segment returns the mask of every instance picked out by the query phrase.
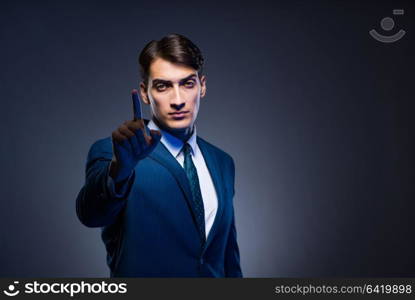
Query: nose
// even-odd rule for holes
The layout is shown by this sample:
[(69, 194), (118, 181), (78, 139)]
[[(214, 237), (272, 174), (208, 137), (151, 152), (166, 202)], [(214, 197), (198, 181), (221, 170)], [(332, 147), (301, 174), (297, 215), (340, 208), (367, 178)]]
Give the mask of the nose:
[(175, 110), (180, 110), (185, 104), (184, 98), (181, 96), (179, 87), (177, 86), (175, 86), (174, 89), (174, 94), (170, 104), (172, 108), (177, 109)]

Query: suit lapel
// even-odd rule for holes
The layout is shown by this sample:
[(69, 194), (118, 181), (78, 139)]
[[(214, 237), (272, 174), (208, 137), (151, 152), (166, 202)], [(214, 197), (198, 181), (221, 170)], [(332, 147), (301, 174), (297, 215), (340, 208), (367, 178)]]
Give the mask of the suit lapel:
[(205, 250), (208, 247), (214, 236), (218, 228), (223, 211), (224, 203), (223, 204), (224, 199), (223, 180), (222, 175), (220, 172), (220, 166), (214, 154), (201, 138), (197, 137), (197, 142), (202, 153), (207, 166), (215, 188), (217, 194), (218, 202), (218, 207), (217, 212), (215, 216), (213, 225), (208, 235), (208, 238), (205, 246)]
[[(181, 166), (164, 145), (160, 142), (148, 156), (152, 158), (167, 168), (175, 178), (183, 193), (193, 218), (193, 222), (197, 230), (197, 222), (195, 216), (195, 211), (188, 179), (185, 172)], [(218, 202), (218, 207), (211, 230), (208, 235), (207, 241), (204, 248), (206, 249), (211, 242), (214, 236), (217, 231), (220, 220), (223, 213), (224, 203), (223, 204), (224, 199), (223, 180), (220, 171), (220, 166), (213, 153), (198, 136), (197, 142), (202, 153), (212, 179), (217, 194)]]
[(194, 224), (198, 232), (199, 232), (195, 215), (195, 211), (194, 204), (192, 200), (192, 195), (188, 179), (184, 170), (178, 162), (163, 144), (163, 143), (159, 142), (155, 149), (149, 154), (149, 158), (150, 157), (158, 162), (169, 170), (176, 180), (182, 191), (185, 196), (185, 199), (189, 208), (191, 212)]
[[(193, 204), (191, 191), (189, 183), (186, 174), (181, 166), (176, 159), (163, 144), (162, 142), (159, 142), (153, 151), (148, 156), (152, 158), (157, 161), (168, 169), (172, 173), (183, 192), (185, 196), (187, 202), (191, 210), (193, 216), (194, 218), (194, 208)], [(148, 125), (149, 121), (150, 120), (144, 119), (145, 125)], [(196, 221), (195, 217), (194, 219), (195, 223)]]

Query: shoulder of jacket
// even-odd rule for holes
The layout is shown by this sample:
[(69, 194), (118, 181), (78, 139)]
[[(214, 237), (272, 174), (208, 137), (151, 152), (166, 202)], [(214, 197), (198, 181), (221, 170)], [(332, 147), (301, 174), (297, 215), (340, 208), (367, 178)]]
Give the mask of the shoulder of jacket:
[(198, 144), (209, 149), (212, 153), (213, 152), (220, 161), (224, 161), (233, 165), (234, 165), (234, 161), (231, 155), (226, 152), (218, 147), (208, 142), (204, 139), (198, 136), (197, 138), (198, 140)]
[(90, 158), (94, 156), (94, 154), (101, 153), (107, 153), (112, 155), (112, 144), (111, 137), (105, 137), (107, 138), (102, 138), (95, 141), (91, 146), (89, 150), (88, 157), (90, 157)]

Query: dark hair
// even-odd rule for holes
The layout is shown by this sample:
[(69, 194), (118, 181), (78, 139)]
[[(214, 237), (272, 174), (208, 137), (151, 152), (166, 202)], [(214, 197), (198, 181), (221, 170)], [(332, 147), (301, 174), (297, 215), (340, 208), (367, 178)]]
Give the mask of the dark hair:
[(200, 76), (203, 72), (204, 59), (199, 48), (187, 38), (179, 34), (170, 34), (157, 41), (154, 40), (150, 42), (144, 47), (139, 56), (140, 74), (145, 85), (147, 86), (151, 62), (157, 58), (161, 58), (173, 63), (175, 63), (190, 67), (197, 71)]

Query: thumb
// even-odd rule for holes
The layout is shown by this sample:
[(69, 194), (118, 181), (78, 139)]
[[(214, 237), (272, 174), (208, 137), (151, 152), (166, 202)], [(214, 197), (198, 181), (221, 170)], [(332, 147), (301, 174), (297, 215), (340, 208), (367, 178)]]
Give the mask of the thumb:
[(150, 131), (151, 141), (152, 146), (153, 144), (157, 144), (160, 140), (162, 136), (160, 131), (151, 129)]
[(149, 140), (150, 138), (150, 143), (145, 149), (142, 155), (143, 158), (153, 151), (156, 147), (161, 138), (161, 134), (160, 131), (154, 130), (150, 130), (150, 135)]

